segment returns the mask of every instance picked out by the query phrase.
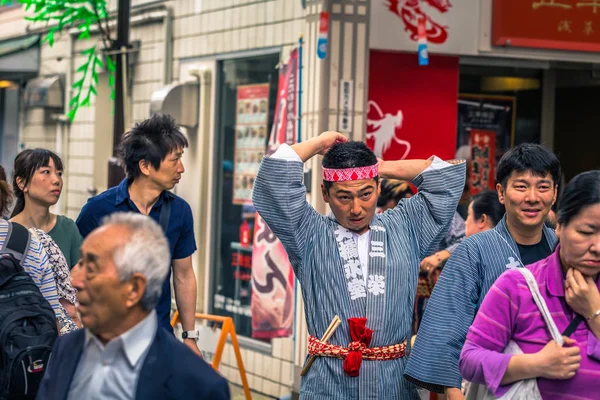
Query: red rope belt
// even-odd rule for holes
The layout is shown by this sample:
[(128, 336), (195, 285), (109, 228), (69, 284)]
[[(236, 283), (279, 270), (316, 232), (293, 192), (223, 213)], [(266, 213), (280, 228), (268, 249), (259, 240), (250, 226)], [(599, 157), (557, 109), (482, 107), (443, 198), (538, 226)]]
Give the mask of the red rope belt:
[[(349, 318), (348, 320), (353, 341), (349, 343), (348, 347), (345, 347), (324, 342), (313, 336), (309, 336), (308, 347), (308, 353), (312, 356), (321, 356), (339, 358), (344, 359), (344, 372), (350, 376), (358, 376), (362, 359), (382, 361), (401, 358), (405, 355), (406, 349), (406, 340), (402, 343), (388, 346), (374, 347), (368, 347), (372, 335), (372, 331), (365, 327), (366, 318)], [(359, 331), (360, 335), (356, 335), (357, 331)]]

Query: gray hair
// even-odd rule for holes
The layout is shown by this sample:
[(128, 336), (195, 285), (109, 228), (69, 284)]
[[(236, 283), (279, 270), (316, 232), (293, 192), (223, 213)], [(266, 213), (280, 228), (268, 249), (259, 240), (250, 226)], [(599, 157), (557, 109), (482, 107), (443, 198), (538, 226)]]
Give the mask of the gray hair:
[(127, 240), (113, 252), (113, 260), (122, 281), (129, 279), (135, 273), (141, 273), (147, 278), (146, 288), (141, 301), (142, 307), (148, 311), (152, 310), (158, 303), (161, 293), (163, 284), (169, 271), (171, 258), (168, 243), (160, 226), (150, 217), (136, 213), (119, 212), (106, 217), (102, 221), (102, 226), (113, 225), (126, 227), (131, 233)]

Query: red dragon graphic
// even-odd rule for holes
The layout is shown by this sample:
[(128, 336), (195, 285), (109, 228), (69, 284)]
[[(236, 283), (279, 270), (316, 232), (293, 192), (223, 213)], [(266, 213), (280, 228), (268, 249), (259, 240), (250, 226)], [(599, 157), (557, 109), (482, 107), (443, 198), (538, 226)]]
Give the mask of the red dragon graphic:
[(441, 44), (445, 42), (448, 38), (448, 27), (439, 24), (432, 20), (432, 18), (423, 12), (419, 3), (425, 2), (436, 9), (441, 13), (445, 13), (449, 11), (451, 5), (449, 0), (387, 0), (387, 4), (389, 11), (397, 15), (404, 23), (405, 27), (405, 31), (410, 33), (410, 39), (417, 42), (418, 36), (418, 21), (422, 18), (426, 18), (426, 28), (427, 38), (430, 43)]

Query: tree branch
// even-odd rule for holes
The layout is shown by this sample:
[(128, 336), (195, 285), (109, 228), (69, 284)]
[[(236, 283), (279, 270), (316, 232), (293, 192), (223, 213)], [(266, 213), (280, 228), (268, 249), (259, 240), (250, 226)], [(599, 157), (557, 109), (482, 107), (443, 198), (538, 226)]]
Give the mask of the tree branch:
[[(96, 17), (96, 23), (101, 33), (104, 46), (106, 50), (110, 50), (112, 46), (112, 40), (110, 36), (110, 32), (105, 29), (102, 24), (102, 19), (99, 14), (97, 5), (96, 0), (90, 0)], [(105, 11), (105, 17), (107, 14)], [(108, 29), (108, 23), (107, 27)]]

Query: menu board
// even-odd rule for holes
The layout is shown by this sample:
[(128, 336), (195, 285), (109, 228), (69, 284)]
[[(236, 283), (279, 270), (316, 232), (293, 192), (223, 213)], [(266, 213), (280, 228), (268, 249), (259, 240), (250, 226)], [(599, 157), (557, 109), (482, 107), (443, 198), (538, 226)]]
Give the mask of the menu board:
[(236, 119), (236, 128), (233, 203), (240, 205), (252, 205), (251, 195), (254, 182), (258, 169), (266, 150), (268, 118), (269, 83), (264, 84), (243, 85), (237, 86)]

